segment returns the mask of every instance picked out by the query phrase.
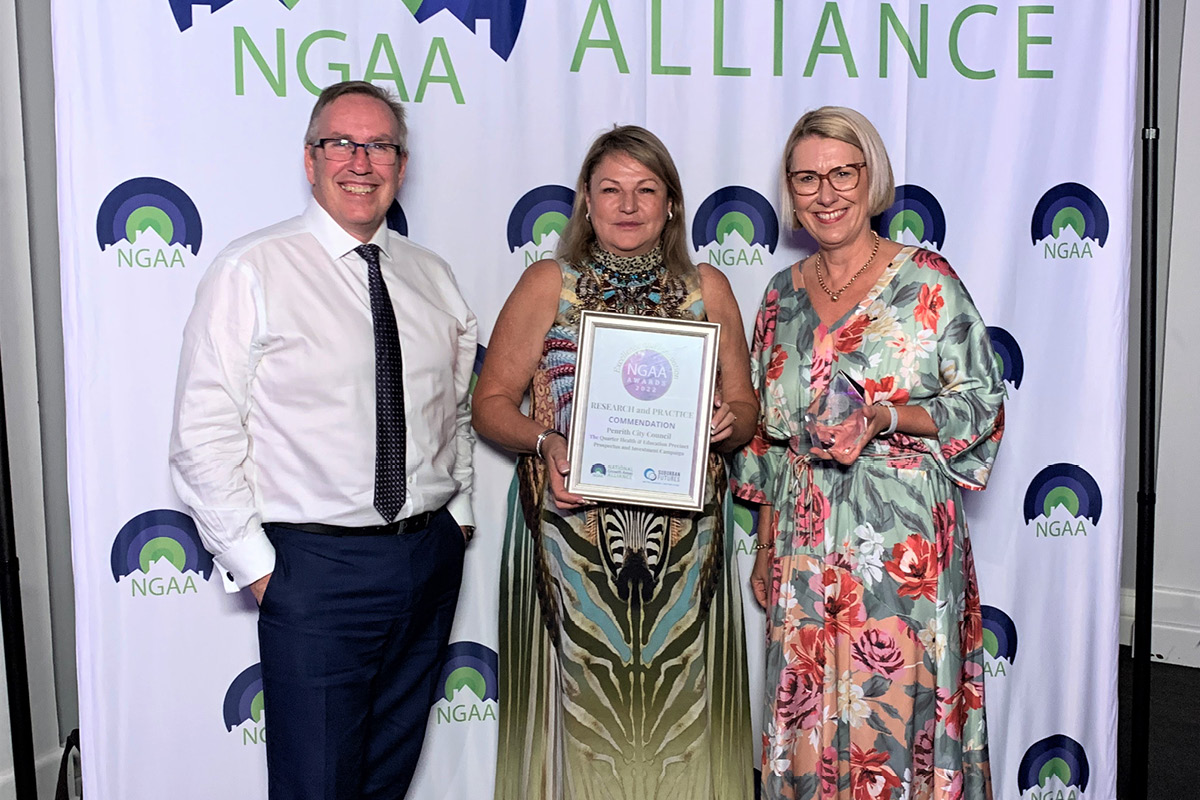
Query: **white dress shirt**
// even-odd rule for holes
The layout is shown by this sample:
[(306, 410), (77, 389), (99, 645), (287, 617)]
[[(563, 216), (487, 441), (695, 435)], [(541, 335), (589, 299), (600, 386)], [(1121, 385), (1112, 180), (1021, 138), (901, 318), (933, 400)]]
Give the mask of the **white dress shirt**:
[[(274, 571), (275, 553), (262, 528), (264, 522), (319, 523), (359, 527), (384, 523), (373, 506), (376, 432), (374, 342), (366, 262), (353, 250), (362, 243), (344, 230), (313, 200), (302, 215), (237, 240), (218, 255), (198, 286), (195, 305), (184, 331), (170, 450), (171, 475), (179, 496), (190, 507), (204, 545), (212, 552), (229, 591), (235, 591)], [(472, 451), (469, 392), (477, 340), (476, 320), (461, 295), (448, 265), (436, 255), (382, 225), (370, 241), (380, 247), (381, 268), (394, 310), (402, 349), (406, 427), (407, 495), (399, 519), (446, 506), (460, 525), (471, 525)]]

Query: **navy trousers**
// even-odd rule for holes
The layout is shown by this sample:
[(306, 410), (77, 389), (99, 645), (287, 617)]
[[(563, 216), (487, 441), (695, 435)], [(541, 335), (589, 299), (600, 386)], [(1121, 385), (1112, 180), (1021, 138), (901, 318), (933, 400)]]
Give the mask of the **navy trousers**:
[(269, 800), (403, 800), (415, 769), (451, 629), (461, 581), (465, 544), (459, 527), (448, 512), (437, 512), (425, 530), (390, 536), (325, 536), (274, 525), (267, 532), (276, 550), (276, 566), (262, 600), (258, 625), (263, 682)]

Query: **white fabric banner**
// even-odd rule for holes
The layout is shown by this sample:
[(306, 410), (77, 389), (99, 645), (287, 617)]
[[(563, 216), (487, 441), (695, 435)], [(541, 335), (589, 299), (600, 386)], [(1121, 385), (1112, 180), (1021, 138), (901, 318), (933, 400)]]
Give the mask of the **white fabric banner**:
[[(224, 243), (302, 210), (308, 190), (301, 167), (302, 135), (316, 91), (343, 78), (365, 78), (395, 90), (409, 105), (412, 156), (392, 224), (450, 260), (487, 339), (501, 305), (525, 266), (553, 250), (587, 143), (614, 123), (642, 123), (667, 142), (683, 177), (696, 257), (726, 271), (749, 326), (767, 278), (812, 248), (778, 219), (779, 149), (800, 113), (827, 103), (863, 110), (884, 136), (900, 188), (897, 203), (879, 222), (893, 238), (942, 251), (963, 277), (990, 327), (1008, 386), (1007, 432), (988, 492), (968, 499), (985, 616), (992, 770), (997, 798), (1112, 800), (1116, 781), (1116, 670), (1134, 93), (1136, 0), (1061, 0), (1053, 5), (972, 3), (637, 0), (131, 0), (121, 3), (55, 0), (53, 8), (63, 299), (85, 795), (100, 800), (266, 796), (254, 605), (248, 594), (227, 596), (167, 478), (166, 451), (181, 330), (202, 272)], [(512, 461), (480, 443), (477, 449), (477, 538), (470, 549), (443, 695), (432, 708), (422, 764), (410, 798), (490, 797), (496, 734), (497, 568)], [(746, 592), (753, 697), (760, 706), (763, 618)], [(749, 570), (752, 516), (743, 511), (739, 536), (743, 574)]]

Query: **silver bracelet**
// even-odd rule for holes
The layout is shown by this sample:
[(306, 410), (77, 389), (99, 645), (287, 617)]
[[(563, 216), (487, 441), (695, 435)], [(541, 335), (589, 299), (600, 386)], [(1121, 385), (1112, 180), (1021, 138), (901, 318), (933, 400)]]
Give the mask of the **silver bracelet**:
[(536, 440), (534, 451), (538, 458), (544, 458), (542, 451), (543, 444), (546, 438), (552, 435), (564, 436), (553, 428), (548, 428), (539, 434)]
[(896, 432), (898, 424), (898, 412), (892, 403), (887, 400), (880, 400), (875, 404), (888, 407), (890, 415), (890, 422), (889, 426), (878, 434), (879, 437), (886, 437), (890, 436)]

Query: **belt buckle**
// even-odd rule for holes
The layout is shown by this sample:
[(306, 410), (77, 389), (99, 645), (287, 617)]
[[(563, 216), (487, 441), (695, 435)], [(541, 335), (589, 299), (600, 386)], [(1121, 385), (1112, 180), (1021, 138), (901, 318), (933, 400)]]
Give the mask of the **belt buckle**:
[(396, 534), (406, 534), (419, 528), (426, 527), (428, 522), (424, 525), (420, 525), (422, 517), (428, 518), (428, 512), (423, 512), (398, 521)]

